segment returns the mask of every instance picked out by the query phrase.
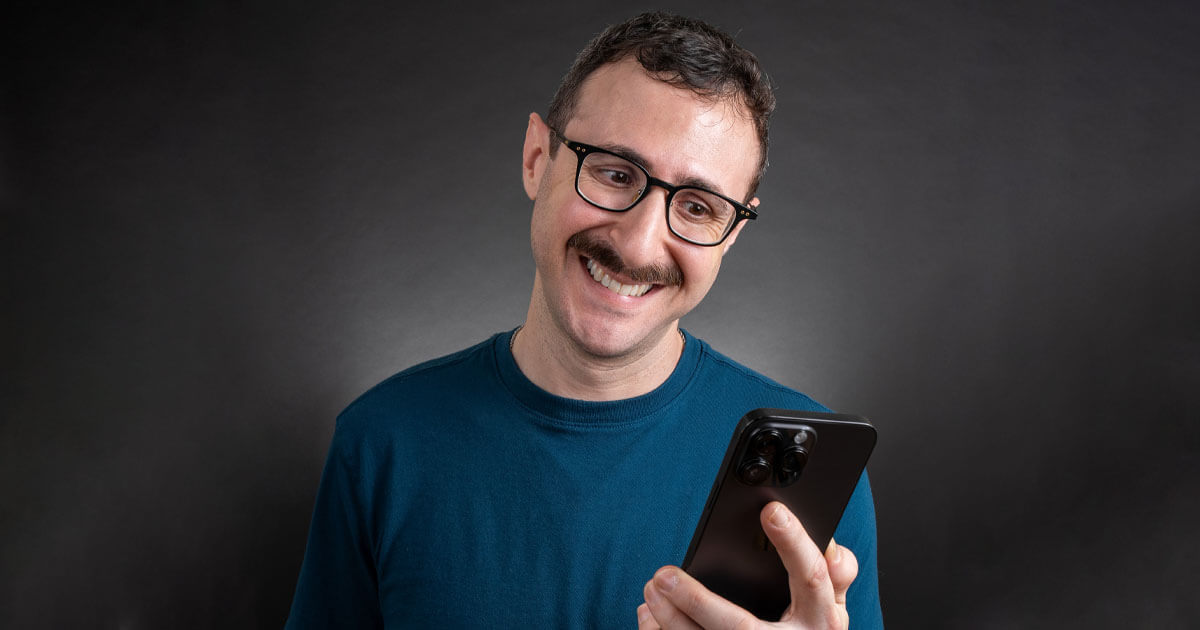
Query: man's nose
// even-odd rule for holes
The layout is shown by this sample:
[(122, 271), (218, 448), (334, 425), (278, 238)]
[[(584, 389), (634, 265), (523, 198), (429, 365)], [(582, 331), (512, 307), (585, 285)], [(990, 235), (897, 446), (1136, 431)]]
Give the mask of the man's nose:
[(622, 213), (618, 220), (614, 222), (611, 232), (613, 246), (617, 248), (625, 263), (632, 267), (642, 266), (661, 262), (665, 241), (671, 237), (666, 221), (666, 207), (668, 192), (655, 185), (646, 196), (632, 208)]

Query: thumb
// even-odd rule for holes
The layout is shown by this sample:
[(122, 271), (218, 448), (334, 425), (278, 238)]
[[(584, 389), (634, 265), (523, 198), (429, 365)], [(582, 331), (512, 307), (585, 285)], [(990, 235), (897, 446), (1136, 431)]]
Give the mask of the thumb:
[(835, 602), (841, 605), (845, 605), (847, 592), (857, 575), (858, 569), (857, 559), (849, 549), (839, 545), (831, 538), (829, 546), (824, 554), (829, 568), (829, 575), (833, 587)]

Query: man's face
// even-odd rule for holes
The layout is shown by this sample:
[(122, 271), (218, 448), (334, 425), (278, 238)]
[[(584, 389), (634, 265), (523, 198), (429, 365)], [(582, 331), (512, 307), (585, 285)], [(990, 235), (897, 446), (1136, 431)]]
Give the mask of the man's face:
[[(578, 158), (561, 143), (553, 160), (548, 157), (550, 143), (559, 143), (535, 115), (527, 133), (524, 159), (526, 191), (535, 199), (530, 237), (536, 266), (533, 306), (577, 347), (594, 356), (615, 357), (647, 351), (673, 330), (679, 319), (699, 303), (715, 281), (722, 257), (737, 237), (737, 230), (718, 247), (699, 247), (671, 235), (666, 220), (666, 191), (657, 187), (633, 209), (619, 213), (598, 209), (580, 198), (573, 187)], [(605, 148), (634, 158), (658, 178), (676, 185), (694, 184), (736, 199), (744, 199), (758, 167), (759, 146), (753, 123), (739, 106), (726, 100), (712, 102), (650, 77), (634, 59), (628, 59), (601, 67), (583, 83), (574, 115), (560, 132), (569, 139)], [(614, 291), (612, 281), (634, 287), (631, 296)], [(606, 274), (610, 287), (602, 283)]]

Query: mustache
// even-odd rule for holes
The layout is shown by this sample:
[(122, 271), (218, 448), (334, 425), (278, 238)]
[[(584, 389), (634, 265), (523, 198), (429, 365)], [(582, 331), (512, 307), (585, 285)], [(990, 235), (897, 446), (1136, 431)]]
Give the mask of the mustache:
[(667, 286), (680, 286), (683, 280), (682, 271), (675, 265), (650, 265), (639, 267), (628, 267), (615, 249), (608, 244), (583, 233), (576, 233), (568, 239), (567, 246), (574, 249), (612, 272), (626, 276), (640, 284), (661, 284)]

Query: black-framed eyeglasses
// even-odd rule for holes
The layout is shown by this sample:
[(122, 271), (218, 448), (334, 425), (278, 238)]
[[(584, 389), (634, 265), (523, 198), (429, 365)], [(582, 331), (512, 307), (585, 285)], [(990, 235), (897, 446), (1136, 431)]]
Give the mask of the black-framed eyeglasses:
[(715, 192), (695, 186), (676, 186), (651, 176), (646, 168), (633, 161), (602, 148), (569, 140), (551, 128), (551, 133), (557, 137), (577, 156), (578, 162), (575, 180), (575, 188), (580, 197), (597, 208), (615, 212), (627, 212), (648, 196), (653, 185), (666, 190), (667, 225), (672, 234), (685, 241), (700, 246), (714, 246), (723, 242), (733, 231), (739, 221), (757, 219), (756, 209)]

